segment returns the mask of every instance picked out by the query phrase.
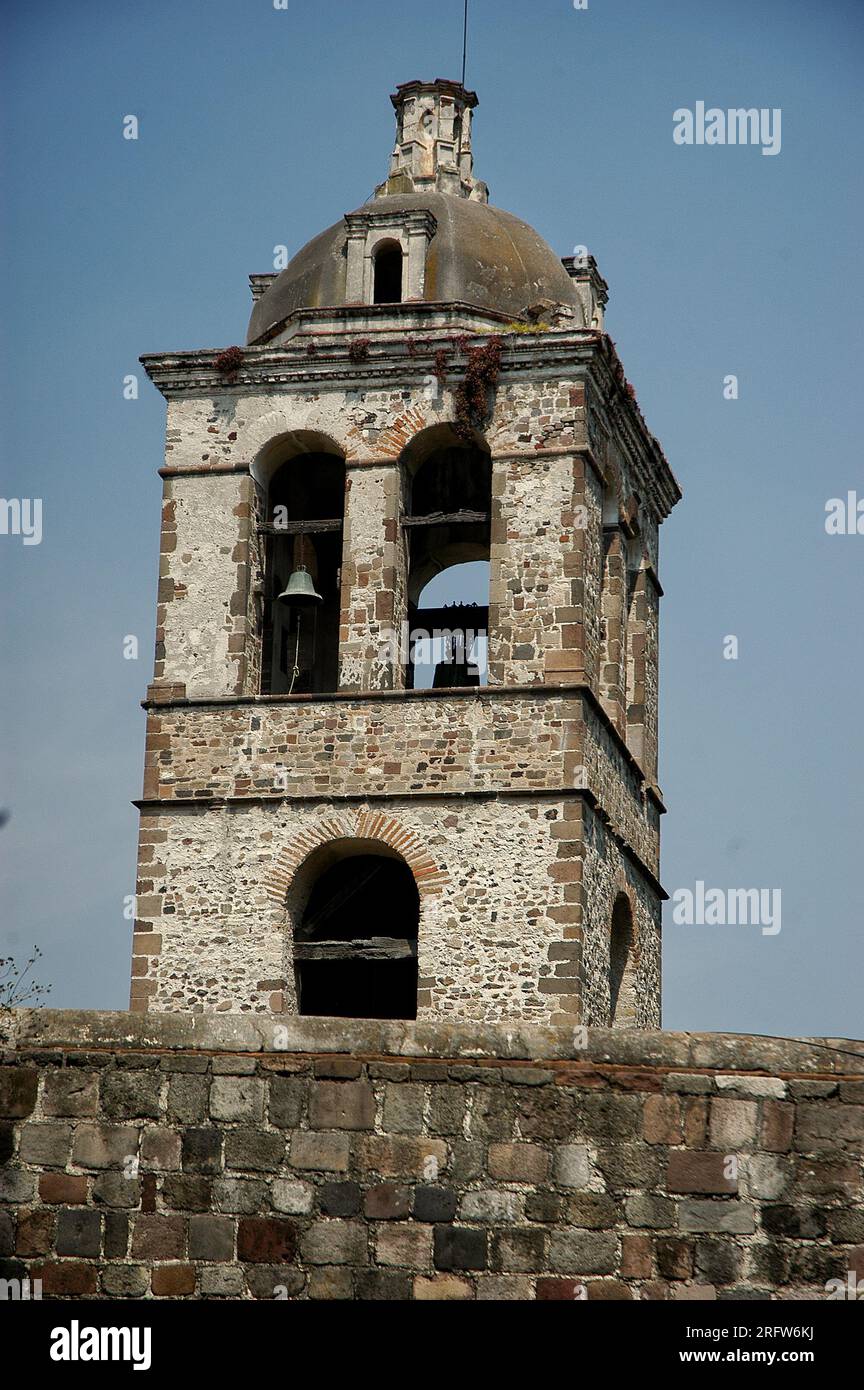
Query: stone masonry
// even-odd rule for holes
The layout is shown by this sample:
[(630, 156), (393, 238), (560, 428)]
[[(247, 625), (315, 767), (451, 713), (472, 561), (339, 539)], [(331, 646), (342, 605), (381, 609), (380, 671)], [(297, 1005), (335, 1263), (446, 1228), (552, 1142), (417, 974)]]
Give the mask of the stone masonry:
[[(418, 1016), (604, 1025), (610, 1020), (610, 926), (616, 901), (626, 899), (632, 923), (629, 1023), (651, 1028), (660, 1022), (659, 820), (664, 807), (657, 782), (659, 526), (681, 495), (658, 444), (647, 428), (601, 319), (606, 290), (593, 262), (563, 265), (529, 227), (491, 207), (473, 173), (470, 119), (477, 98), (450, 83), (410, 84), (396, 93), (397, 147), (389, 179), (370, 203), (335, 227), (304, 250), (280, 277), (252, 277), (256, 299), (249, 344), (232, 356), (212, 350), (142, 358), (168, 407), (155, 672), (149, 692), (131, 1000), (132, 1010), (275, 1013), (296, 1010), (291, 876), (318, 845), (339, 838), (367, 849), (412, 845), (420, 897)], [(404, 508), (406, 469), (430, 439), (450, 438), (470, 355), (495, 341), (502, 361), (476, 441), (491, 457), (488, 685), (478, 688), (409, 691), (389, 641), (405, 620), (408, 553)], [(319, 696), (262, 694), (267, 489), (274, 470), (312, 452), (337, 456), (345, 465), (337, 690)], [(377, 239), (385, 235), (404, 242), (408, 293), (402, 303), (365, 303)]]
[(864, 1045), (831, 1040), (775, 1041), (760, 1038), (488, 1025), (348, 1021), (19, 1011), (0, 1020), (0, 1276), (49, 1299), (690, 1300), (826, 1298), (828, 1281), (864, 1276), (862, 1152), (864, 1137)]

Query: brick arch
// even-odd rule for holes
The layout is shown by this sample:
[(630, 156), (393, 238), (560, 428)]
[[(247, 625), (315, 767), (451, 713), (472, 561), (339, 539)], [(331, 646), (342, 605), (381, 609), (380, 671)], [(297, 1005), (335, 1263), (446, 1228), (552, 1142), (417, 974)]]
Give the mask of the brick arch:
[(237, 446), (242, 456), (249, 460), (250, 471), (258, 483), (266, 484), (267, 468), (263, 461), (269, 451), (282, 444), (286, 451), (286, 457), (303, 452), (311, 447), (343, 457), (347, 456), (347, 444), (343, 438), (334, 434), (332, 419), (325, 420), (321, 411), (310, 407), (306, 412), (272, 410), (251, 420), (241, 431)]
[(312, 828), (299, 833), (278, 855), (266, 883), (268, 897), (281, 906), (285, 903), (289, 888), (298, 870), (314, 851), (329, 843), (340, 840), (364, 840), (386, 844), (406, 862), (411, 870), (421, 897), (438, 893), (449, 880), (447, 872), (438, 865), (418, 837), (385, 812), (362, 810), (353, 815), (347, 814), (329, 817)]

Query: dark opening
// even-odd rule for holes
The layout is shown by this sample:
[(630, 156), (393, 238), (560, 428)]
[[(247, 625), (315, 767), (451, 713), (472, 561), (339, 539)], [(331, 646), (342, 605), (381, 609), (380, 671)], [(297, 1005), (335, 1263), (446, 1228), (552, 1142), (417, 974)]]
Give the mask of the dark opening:
[(397, 243), (387, 243), (380, 247), (375, 256), (374, 271), (374, 303), (378, 304), (402, 302), (403, 251)]
[(635, 964), (633, 954), (633, 921), (629, 900), (622, 893), (616, 900), (613, 911), (610, 939), (610, 1026), (621, 1027), (633, 1026), (635, 1022)]
[(404, 527), (407, 537), (408, 563), (408, 620), (410, 633), (444, 634), (432, 641), (414, 640), (405, 678), (406, 689), (436, 688), (485, 684), (485, 654), (488, 631), (491, 488), (491, 457), (476, 445), (444, 445), (430, 453), (414, 470), (407, 464)]
[(417, 943), (419, 916), (419, 895), (411, 869), (400, 859), (360, 853), (343, 858), (323, 871), (314, 884), (293, 942), (300, 1015), (394, 1019), (415, 1019), (417, 1011)]
[[(338, 653), (344, 497), (344, 460), (334, 455), (308, 452), (290, 459), (274, 475), (269, 486), (266, 519), (266, 572), (261, 691), (266, 694), (331, 692), (338, 688)], [(293, 575), (304, 569), (321, 601), (303, 605), (278, 601)]]

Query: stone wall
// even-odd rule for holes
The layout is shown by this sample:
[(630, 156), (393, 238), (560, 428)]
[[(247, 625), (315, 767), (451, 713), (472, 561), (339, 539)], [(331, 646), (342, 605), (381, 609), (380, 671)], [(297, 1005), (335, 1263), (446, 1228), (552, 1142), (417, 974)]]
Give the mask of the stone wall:
[(659, 1022), (660, 900), (657, 889), (581, 797), (463, 796), (447, 800), (392, 795), (378, 803), (360, 798), (338, 805), (278, 798), (167, 807), (142, 818), (138, 913), (133, 948), (133, 1007), (267, 1013), (295, 1010), (293, 940), (310, 887), (315, 853), (340, 841), (363, 853), (395, 848), (413, 872), (420, 896), (418, 1014), (492, 1021), (506, 1015), (537, 1023), (608, 1022), (609, 932), (615, 898), (620, 891), (629, 896), (637, 926), (639, 1023), (653, 1027)]
[[(345, 326), (298, 327), (290, 342), (247, 349), (236, 372), (222, 372), (213, 352), (145, 359), (168, 403), (155, 679), (149, 690), (131, 1002), (133, 1009), (280, 1012), (293, 1006), (290, 878), (272, 895), (273, 867), (290, 860), (298, 870), (297, 844), (317, 845), (335, 823), (383, 814), (403, 833), (417, 838), (442, 883), (434, 902), (423, 882), (418, 1015), (600, 1024), (609, 1021), (609, 930), (616, 896), (627, 894), (636, 928), (638, 1023), (659, 1023), (659, 794), (656, 782), (658, 528), (680, 494), (655, 439), (648, 434), (607, 338), (581, 331), (505, 334), (500, 376), (484, 436), (492, 462), (488, 689), (469, 692), (405, 692), (403, 662), (388, 638), (401, 631), (408, 589), (402, 482), (414, 451), (452, 439), (456, 389), (466, 370), (465, 344), (486, 341), (482, 333), (418, 335), (427, 309), (398, 305), (358, 353)], [(339, 636), (339, 690), (313, 698), (260, 695), (265, 578), (263, 532), (268, 481), (282, 464), (321, 448), (346, 460)], [(603, 551), (611, 529), (639, 580), (631, 596), (626, 572), (618, 575), (617, 615), (603, 608)]]
[(862, 1153), (864, 1138), (864, 1044), (703, 1035), (436, 1024), (22, 1011), (2, 1017), (4, 1051), (0, 1057), (0, 1278), (40, 1280), (42, 1297), (548, 1300), (791, 1299), (827, 1297), (826, 1281), (864, 1273)]

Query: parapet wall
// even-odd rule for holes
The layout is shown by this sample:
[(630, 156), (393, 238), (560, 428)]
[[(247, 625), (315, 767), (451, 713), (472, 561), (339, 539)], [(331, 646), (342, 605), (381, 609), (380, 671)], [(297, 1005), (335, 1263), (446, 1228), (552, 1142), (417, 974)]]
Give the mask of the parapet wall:
[(747, 1036), (280, 1018), (23, 1010), (0, 1018), (0, 1279), (40, 1281), (44, 1298), (533, 1299), (825, 1299), (828, 1281), (864, 1276), (864, 1044), (832, 1040), (786, 1041)]

